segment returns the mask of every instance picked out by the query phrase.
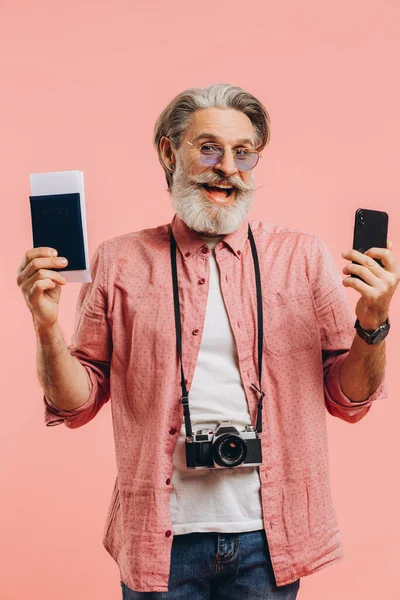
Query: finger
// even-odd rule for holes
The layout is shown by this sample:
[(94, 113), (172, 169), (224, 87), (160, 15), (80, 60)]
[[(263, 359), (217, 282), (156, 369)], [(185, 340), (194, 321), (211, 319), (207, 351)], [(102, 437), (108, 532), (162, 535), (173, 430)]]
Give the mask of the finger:
[(394, 254), (391, 249), (385, 248), (378, 248), (374, 247), (367, 250), (365, 254), (374, 258), (380, 259), (385, 268), (390, 271), (394, 271), (396, 263), (396, 258)]
[(342, 257), (346, 259), (353, 260), (360, 263), (362, 262), (364, 255), (364, 253), (354, 249), (349, 249), (343, 252), (342, 253)]
[(36, 257), (31, 260), (28, 264), (23, 271), (20, 271), (17, 277), (17, 284), (20, 285), (29, 278), (36, 272), (40, 269), (46, 269), (55, 268), (59, 269), (67, 267), (68, 261), (65, 263), (60, 262), (63, 257), (52, 257), (40, 258)]
[(62, 274), (56, 271), (52, 271), (47, 269), (40, 269), (35, 271), (32, 276), (27, 279), (28, 285), (32, 285), (33, 280), (34, 281), (46, 279), (50, 279), (57, 283), (64, 285), (67, 281)]
[(48, 278), (49, 279), (41, 279), (36, 281), (32, 287), (29, 294), (29, 301), (32, 305), (36, 304), (39, 300), (40, 296), (44, 293), (44, 291), (48, 289), (52, 289), (56, 287), (56, 284), (52, 280)]
[[(351, 273), (357, 275), (362, 278), (362, 280), (371, 286), (379, 289), (379, 277), (373, 272), (373, 268), (369, 268), (358, 264), (349, 263), (343, 269), (342, 271), (345, 275)], [(384, 270), (376, 263), (378, 268), (382, 271)]]
[[(380, 278), (384, 278), (387, 271), (376, 262), (367, 252), (363, 253), (353, 249), (341, 254), (350, 260), (356, 261), (350, 264), (359, 264), (369, 269), (376, 277)], [(356, 273), (354, 274), (359, 274), (358, 271), (350, 271)], [(349, 265), (346, 265), (347, 268)]]
[(342, 280), (342, 285), (346, 287), (351, 287), (359, 292), (364, 298), (368, 297), (368, 295), (370, 295), (372, 289), (371, 286), (364, 282), (358, 279), (350, 277), (347, 277)]
[(36, 247), (30, 249), (25, 253), (23, 257), (20, 265), (18, 269), (18, 273), (25, 269), (28, 264), (35, 258), (40, 257), (47, 257), (56, 256), (58, 253), (56, 249), (48, 247)]

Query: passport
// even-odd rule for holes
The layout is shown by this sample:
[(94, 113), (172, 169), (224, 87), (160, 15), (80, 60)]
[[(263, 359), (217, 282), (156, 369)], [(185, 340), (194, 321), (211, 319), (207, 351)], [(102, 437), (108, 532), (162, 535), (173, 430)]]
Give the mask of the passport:
[(50, 247), (58, 250), (58, 256), (67, 258), (68, 262), (66, 267), (59, 269), (55, 268), (50, 270), (63, 271), (86, 270), (83, 224), (81, 210), (80, 193), (62, 193), (60, 194), (38, 195), (29, 195), (33, 238), (33, 247)]

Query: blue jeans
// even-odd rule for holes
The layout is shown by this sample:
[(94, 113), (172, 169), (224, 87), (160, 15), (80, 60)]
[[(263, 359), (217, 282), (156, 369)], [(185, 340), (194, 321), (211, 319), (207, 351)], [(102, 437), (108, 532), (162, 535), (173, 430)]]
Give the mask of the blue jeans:
[(257, 531), (237, 533), (193, 533), (181, 535), (175, 535), (173, 539), (168, 592), (134, 592), (121, 581), (122, 593), (122, 600), (251, 600), (295, 600), (300, 586), (300, 579), (283, 586), (277, 586), (273, 572), (265, 530), (261, 529)]

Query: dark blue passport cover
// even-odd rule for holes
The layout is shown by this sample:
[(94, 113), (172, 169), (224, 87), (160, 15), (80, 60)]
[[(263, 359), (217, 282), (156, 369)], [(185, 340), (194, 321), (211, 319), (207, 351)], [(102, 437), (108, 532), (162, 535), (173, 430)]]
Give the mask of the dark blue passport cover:
[(80, 270), (86, 269), (84, 245), (83, 226), (79, 193), (70, 193), (68, 194), (58, 194), (30, 196), (30, 202), (33, 238), (33, 247), (50, 247), (58, 250), (58, 256), (67, 258), (68, 264), (64, 269), (52, 269), (57, 271)]

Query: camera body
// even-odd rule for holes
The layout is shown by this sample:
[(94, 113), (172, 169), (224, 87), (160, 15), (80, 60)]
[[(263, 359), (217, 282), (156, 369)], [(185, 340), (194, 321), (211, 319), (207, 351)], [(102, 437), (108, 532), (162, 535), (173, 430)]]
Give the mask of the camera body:
[(258, 466), (262, 464), (262, 455), (261, 440), (257, 431), (250, 425), (246, 426), (244, 431), (240, 432), (230, 421), (220, 421), (214, 431), (204, 430), (198, 430), (192, 434), (192, 438), (186, 438), (186, 462), (188, 468), (206, 469), (213, 468), (229, 468)]

